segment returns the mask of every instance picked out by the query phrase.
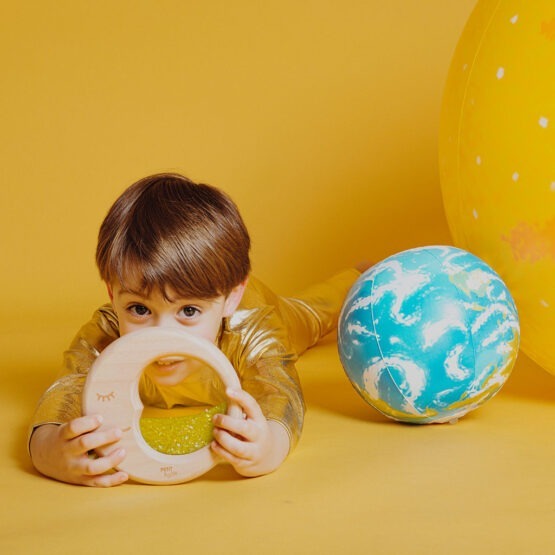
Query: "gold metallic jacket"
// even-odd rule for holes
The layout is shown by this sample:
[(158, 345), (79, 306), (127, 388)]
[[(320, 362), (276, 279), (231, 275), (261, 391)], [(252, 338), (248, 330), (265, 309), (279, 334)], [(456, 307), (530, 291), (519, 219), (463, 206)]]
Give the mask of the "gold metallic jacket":
[[(238, 373), (243, 388), (256, 399), (267, 419), (276, 420), (284, 426), (289, 434), (292, 448), (297, 442), (301, 432), (304, 416), (304, 402), (295, 363), (299, 355), (336, 327), (341, 306), (348, 291), (360, 274), (351, 268), (324, 282), (312, 286), (298, 296), (291, 298), (279, 297), (259, 281), (251, 277), (240, 305), (232, 317), (224, 319), (218, 342), (218, 346), (228, 358)], [(38, 426), (49, 423), (61, 424), (82, 415), (82, 392), (89, 369), (101, 351), (119, 336), (118, 319), (111, 305), (104, 305), (95, 312), (91, 320), (80, 329), (64, 356), (63, 374), (42, 396), (31, 423), (31, 431)], [(180, 387), (164, 388), (147, 381), (144, 373), (139, 387), (144, 404), (166, 408), (180, 404)]]

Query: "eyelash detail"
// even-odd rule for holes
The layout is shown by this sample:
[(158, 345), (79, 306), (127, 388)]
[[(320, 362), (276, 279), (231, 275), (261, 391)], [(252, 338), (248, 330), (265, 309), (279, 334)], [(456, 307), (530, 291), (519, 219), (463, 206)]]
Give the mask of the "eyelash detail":
[(104, 402), (108, 402), (114, 399), (115, 399), (116, 396), (114, 391), (109, 392), (111, 393), (106, 394), (96, 393), (97, 399), (99, 401)]

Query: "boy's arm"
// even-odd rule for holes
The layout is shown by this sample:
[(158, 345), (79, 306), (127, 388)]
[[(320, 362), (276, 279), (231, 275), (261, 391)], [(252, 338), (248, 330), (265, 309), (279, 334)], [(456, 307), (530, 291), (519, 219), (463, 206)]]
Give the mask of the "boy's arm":
[(101, 420), (94, 416), (82, 417), (82, 392), (88, 371), (101, 350), (118, 337), (117, 322), (110, 307), (106, 306), (96, 311), (90, 322), (83, 326), (64, 355), (64, 373), (43, 395), (34, 414), (29, 432), (28, 441), (29, 450), (34, 466), (43, 474), (65, 482), (88, 485), (107, 486), (116, 485), (126, 480), (127, 476), (121, 472), (107, 472), (122, 461), (125, 454), (121, 449), (114, 449), (106, 455), (95, 459), (89, 458), (88, 453), (98, 447), (109, 445), (119, 439), (121, 431), (114, 429), (96, 432)]
[(294, 364), (295, 356), (285, 352), (280, 356), (274, 349), (284, 350), (280, 345), (267, 346), (269, 347), (256, 362), (249, 366), (236, 366), (240, 375), (242, 391), (226, 391), (227, 395), (239, 405), (243, 412), (243, 419), (220, 415), (214, 416), (214, 439), (212, 449), (225, 460), (234, 466), (235, 470), (243, 476), (259, 476), (276, 470), (299, 440), (303, 424), (305, 407), (302, 392)]
[(284, 351), (282, 355), (268, 351), (278, 348), (283, 349), (280, 345), (270, 349), (252, 366), (243, 369), (241, 377), (242, 388), (256, 400), (264, 416), (267, 420), (280, 426), (286, 433), (289, 440), (289, 447), (288, 452), (296, 446), (300, 438), (304, 421), (305, 405), (300, 382), (295, 365), (296, 355)]
[(279, 315), (271, 306), (252, 310), (243, 310), (234, 316), (232, 322), (227, 322), (222, 339), (221, 347), (237, 370), (241, 381), (242, 391), (236, 396), (228, 393), (241, 407), (245, 417), (240, 419), (220, 415), (214, 418), (214, 451), (232, 464), (239, 473), (245, 476), (255, 476), (271, 472), (279, 466), (299, 440), (304, 420), (304, 402), (295, 364), (297, 357), (290, 347), (287, 332)]
[(249, 310), (244, 308), (237, 312), (225, 325), (220, 347), (229, 359), (239, 375), (242, 389), (255, 399), (267, 421), (274, 421), (286, 431), (291, 448), (295, 447), (300, 437), (303, 424), (305, 407), (300, 382), (295, 365), (298, 356), (291, 350), (288, 333), (279, 314), (271, 306)]
[(360, 271), (353, 268), (337, 274), (323, 282), (313, 285), (293, 298), (280, 297), (255, 278), (250, 279), (248, 288), (239, 309), (225, 325), (221, 347), (239, 373), (243, 389), (255, 398), (267, 419), (278, 423), (287, 431), (292, 449), (297, 444), (302, 430), (305, 408), (300, 382), (295, 365), (299, 355), (336, 327), (340, 311), (347, 293), (360, 275)]
[[(361, 273), (353, 268), (311, 287), (295, 298), (290, 299), (279, 297), (256, 279), (251, 278), (241, 306), (226, 324), (220, 345), (239, 373), (244, 395), (236, 398), (246, 416), (245, 421), (235, 421), (225, 416), (216, 416), (214, 420), (216, 426), (214, 450), (231, 463), (241, 474), (250, 476), (264, 474), (278, 467), (298, 441), (302, 430), (305, 406), (295, 364), (299, 354), (316, 343), (324, 335), (335, 328), (345, 296)], [(263, 446), (273, 445), (272, 450)], [(218, 430), (221, 425), (223, 433)]]

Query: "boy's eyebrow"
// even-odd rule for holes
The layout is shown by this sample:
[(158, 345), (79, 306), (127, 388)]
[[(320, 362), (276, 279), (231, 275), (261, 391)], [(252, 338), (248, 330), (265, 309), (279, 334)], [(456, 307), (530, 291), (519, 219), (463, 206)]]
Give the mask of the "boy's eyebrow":
[[(205, 299), (193, 297), (171, 297), (167, 299), (170, 303), (177, 303), (182, 302), (186, 304), (201, 304), (214, 302), (216, 298), (212, 299)], [(127, 289), (126, 288), (118, 287), (115, 292), (116, 292), (120, 295), (134, 296), (139, 298), (142, 300), (150, 300), (151, 295), (146, 295), (143, 293), (138, 292)]]
[(113, 287), (114, 293), (121, 295), (134, 296), (139, 297), (144, 299), (148, 299), (152, 296), (150, 291), (144, 291), (134, 290), (119, 284)]
[(130, 296), (137, 297), (143, 299), (149, 299), (150, 297), (143, 294), (125, 289), (118, 289), (115, 291), (118, 295), (123, 296)]

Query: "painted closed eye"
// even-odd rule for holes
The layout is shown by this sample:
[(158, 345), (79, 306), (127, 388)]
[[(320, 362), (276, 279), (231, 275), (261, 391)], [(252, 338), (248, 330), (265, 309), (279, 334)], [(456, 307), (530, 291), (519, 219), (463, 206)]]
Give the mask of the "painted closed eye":
[(115, 399), (116, 396), (114, 391), (109, 392), (111, 393), (106, 394), (96, 393), (97, 399), (99, 401), (104, 402), (108, 402), (114, 399)]

